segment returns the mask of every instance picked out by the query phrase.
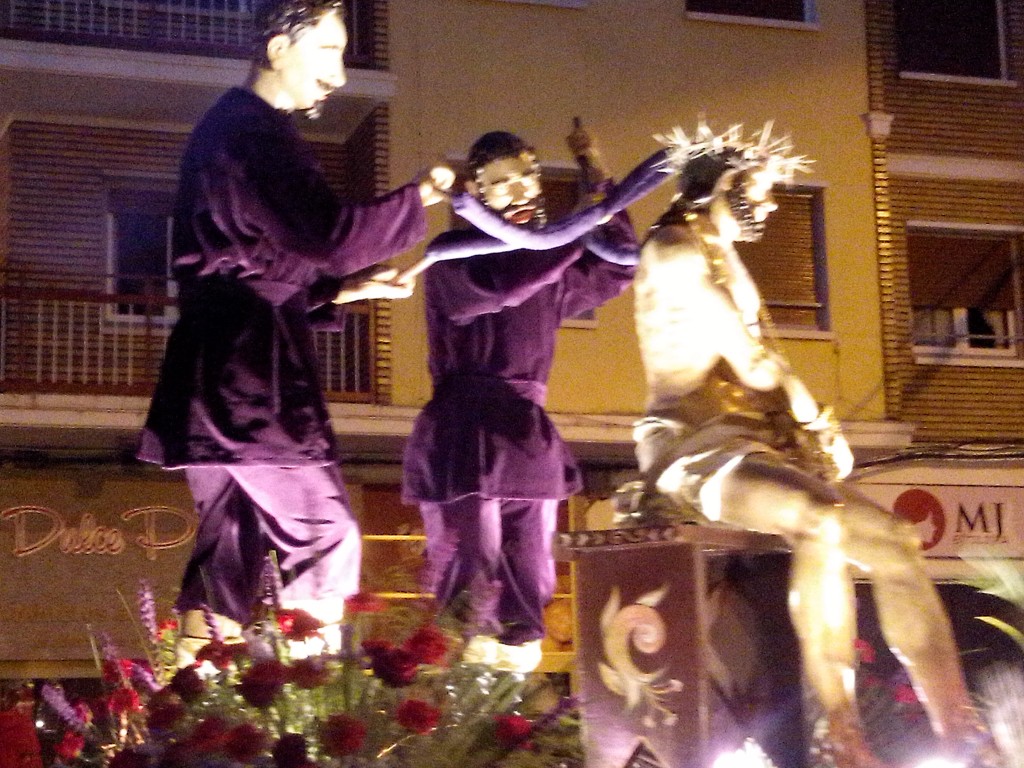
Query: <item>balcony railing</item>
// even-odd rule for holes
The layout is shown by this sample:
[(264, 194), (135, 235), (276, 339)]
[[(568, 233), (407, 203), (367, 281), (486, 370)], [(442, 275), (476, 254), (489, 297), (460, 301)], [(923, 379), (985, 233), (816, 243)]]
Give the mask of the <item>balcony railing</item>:
[[(36, 272), (0, 270), (0, 391), (96, 394), (149, 394), (156, 383), (167, 339), (176, 315), (174, 299), (169, 297), (167, 280), (130, 278), (138, 293), (118, 293), (112, 288), (120, 283), (116, 276), (53, 276)], [(322, 383), (330, 400), (373, 403), (375, 378), (370, 309), (364, 304), (349, 305), (345, 331), (315, 331)]]
[[(0, 0), (0, 37), (59, 43), (232, 58), (249, 58), (251, 49), (253, 0)], [(375, 68), (374, 0), (344, 0), (349, 38), (344, 60), (350, 67)]]

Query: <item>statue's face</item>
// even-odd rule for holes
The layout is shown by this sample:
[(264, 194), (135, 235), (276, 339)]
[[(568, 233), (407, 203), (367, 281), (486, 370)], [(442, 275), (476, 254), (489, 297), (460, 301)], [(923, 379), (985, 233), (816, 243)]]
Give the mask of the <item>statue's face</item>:
[(268, 44), (268, 56), (272, 68), (279, 78), (281, 94), (284, 98), (283, 108), (297, 111), (314, 110), (334, 91), (344, 85), (347, 80), (342, 58), (347, 41), (347, 35), (343, 20), (337, 10), (330, 10), (322, 16), (317, 23), (298, 32), (294, 39), (284, 34), (275, 36)]
[(530, 223), (538, 213), (538, 201), (541, 191), (539, 171), (534, 154), (525, 152), (515, 157), (497, 159), (488, 163), (479, 170), (476, 179), (476, 187), (481, 197), (488, 207), (502, 215), (508, 221), (521, 225)]
[(768, 216), (778, 207), (772, 194), (774, 175), (766, 169), (756, 168), (734, 175), (723, 193), (717, 195), (711, 206), (711, 215), (721, 234), (734, 241), (745, 242), (755, 242), (762, 237)]

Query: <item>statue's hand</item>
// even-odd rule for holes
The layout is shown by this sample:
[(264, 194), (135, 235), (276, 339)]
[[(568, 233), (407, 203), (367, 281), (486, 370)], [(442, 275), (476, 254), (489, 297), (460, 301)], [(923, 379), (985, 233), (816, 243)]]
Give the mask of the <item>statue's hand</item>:
[(381, 268), (364, 279), (345, 285), (332, 302), (336, 304), (343, 304), (363, 300), (390, 299), (401, 299), (408, 298), (413, 292), (415, 285), (415, 276), (409, 276), (393, 268)]
[(583, 128), (580, 117), (573, 118), (573, 127), (571, 132), (566, 138), (566, 142), (568, 147), (574, 156), (582, 155), (593, 149), (593, 141), (591, 136), (588, 131)]
[(429, 169), (420, 175), (418, 182), (422, 202), (425, 207), (445, 200), (455, 180), (455, 173), (451, 168), (445, 165), (438, 165)]
[(813, 448), (821, 465), (826, 468), (828, 479), (839, 480), (845, 478), (853, 471), (854, 459), (848, 441), (842, 433), (840, 423), (830, 406), (823, 407), (813, 421), (798, 424), (801, 430), (806, 435), (812, 438)]
[(573, 128), (571, 132), (566, 138), (567, 145), (580, 166), (588, 188), (593, 188), (609, 177), (600, 154), (589, 132), (583, 128), (580, 118), (576, 116), (573, 120)]

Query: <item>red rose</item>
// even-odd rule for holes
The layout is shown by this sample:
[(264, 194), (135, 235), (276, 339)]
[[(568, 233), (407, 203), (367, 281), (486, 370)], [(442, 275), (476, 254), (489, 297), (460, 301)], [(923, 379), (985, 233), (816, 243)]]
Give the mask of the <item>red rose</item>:
[(202, 696), (206, 688), (206, 684), (196, 671), (195, 667), (191, 666), (180, 669), (173, 677), (168, 687), (177, 694), (186, 702), (191, 702)]
[(387, 685), (393, 687), (402, 687), (411, 684), (416, 675), (418, 665), (415, 657), (407, 650), (395, 647), (388, 643), (381, 641), (364, 642), (364, 648), (370, 656), (373, 673)]
[(503, 746), (513, 747), (519, 744), (531, 735), (533, 727), (531, 721), (519, 715), (500, 715), (495, 717), (495, 737)]
[(289, 680), (301, 688), (312, 689), (325, 684), (330, 677), (330, 672), (321, 657), (310, 657), (294, 661), (289, 669)]
[(275, 659), (270, 659), (255, 663), (242, 677), (238, 686), (239, 692), (247, 702), (257, 707), (268, 707), (281, 691), (288, 678), (288, 670), (283, 664)]
[(266, 732), (256, 726), (249, 723), (244, 723), (233, 728), (228, 732), (224, 750), (225, 754), (237, 762), (249, 763), (265, 751), (268, 739)]
[(277, 768), (303, 768), (309, 764), (305, 737), (299, 734), (287, 733), (282, 735), (272, 750), (272, 756)]
[(141, 702), (138, 692), (133, 688), (121, 686), (116, 689), (110, 696), (108, 701), (110, 711), (115, 715), (125, 714), (137, 711), (141, 709)]
[(131, 678), (133, 662), (129, 659), (105, 659), (102, 663), (102, 678), (105, 683), (113, 685), (119, 684)]
[(448, 649), (448, 641), (442, 631), (432, 624), (426, 624), (417, 629), (407, 640), (402, 647), (414, 656), (418, 663), (433, 665), (440, 663), (446, 656)]
[(317, 634), (324, 624), (307, 612), (300, 609), (280, 609), (276, 615), (278, 628), (287, 639), (294, 640), (304, 640)]
[(178, 631), (178, 621), (173, 618), (162, 620), (158, 625), (157, 630), (157, 636), (160, 641), (165, 640), (167, 634)]
[[(84, 700), (75, 700), (72, 704), (73, 710), (82, 722), (88, 724), (93, 722), (94, 716), (94, 712), (92, 706)], [(103, 704), (102, 700), (96, 703)]]
[(129, 748), (117, 753), (109, 762), (108, 768), (147, 768), (148, 764), (147, 758), (141, 753)]
[(11, 768), (44, 768), (40, 754), (41, 750), (35, 723), (33, 718), (15, 708), (0, 709), (0, 765)]
[(85, 745), (85, 740), (83, 736), (72, 731), (66, 731), (61, 742), (55, 746), (55, 752), (60, 759), (66, 762), (74, 760), (80, 755)]
[(395, 648), (391, 642), (380, 639), (369, 639), (362, 642), (363, 649), (368, 655), (372, 657), (378, 654), (385, 653)]
[(220, 717), (213, 716), (202, 720), (193, 730), (188, 739), (188, 745), (195, 751), (199, 753), (207, 753), (223, 751), (229, 736), (229, 724)]
[(425, 624), (412, 634), (402, 647), (414, 655), (419, 664), (439, 664), (443, 661), (449, 647), (449, 643), (443, 633), (432, 624)]
[(367, 731), (367, 727), (360, 719), (344, 714), (339, 713), (331, 715), (320, 726), (320, 738), (322, 747), (325, 753), (333, 757), (340, 757), (357, 752), (363, 744)]
[(157, 693), (149, 702), (148, 709), (147, 726), (154, 730), (165, 730), (173, 727), (185, 714), (185, 706), (179, 696), (166, 690)]
[(247, 655), (247, 645), (243, 643), (234, 643), (228, 644), (221, 642), (213, 641), (201, 648), (196, 656), (197, 664), (207, 661), (220, 670), (227, 670), (238, 656)]
[(433, 730), (440, 720), (441, 710), (424, 701), (415, 699), (409, 699), (402, 702), (396, 710), (395, 716), (398, 723), (409, 731), (420, 734), (425, 734)]
[(375, 594), (366, 592), (360, 592), (345, 599), (345, 611), (350, 614), (367, 613), (380, 613), (387, 609), (387, 603)]

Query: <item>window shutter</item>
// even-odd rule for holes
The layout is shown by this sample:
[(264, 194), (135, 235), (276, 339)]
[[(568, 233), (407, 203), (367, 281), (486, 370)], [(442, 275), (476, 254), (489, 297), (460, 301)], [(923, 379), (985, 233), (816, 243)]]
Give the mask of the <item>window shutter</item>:
[(690, 12), (729, 15), (745, 17), (793, 21), (802, 22), (806, 20), (805, 0), (686, 0), (686, 10)]
[(149, 187), (142, 187), (144, 180), (136, 180), (139, 186), (120, 184), (112, 185), (107, 191), (107, 210), (113, 212), (127, 212), (157, 216), (167, 216), (172, 214), (174, 194), (172, 190), (156, 189)]
[(737, 243), (736, 248), (756, 283), (775, 323), (781, 326), (816, 328), (820, 327), (819, 314), (822, 309), (817, 276), (815, 224), (818, 190), (808, 189), (775, 191), (774, 196), (779, 207), (768, 219), (763, 238), (755, 243)]
[(1005, 235), (1001, 237), (967, 236), (948, 234), (909, 232), (907, 238), (911, 299), (914, 307), (943, 308), (970, 307), (986, 309), (1012, 310), (1014, 305), (1013, 239)]

